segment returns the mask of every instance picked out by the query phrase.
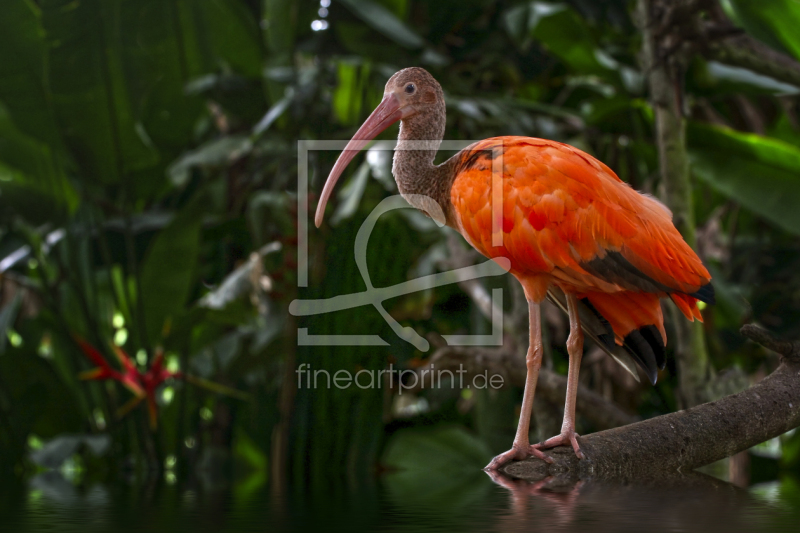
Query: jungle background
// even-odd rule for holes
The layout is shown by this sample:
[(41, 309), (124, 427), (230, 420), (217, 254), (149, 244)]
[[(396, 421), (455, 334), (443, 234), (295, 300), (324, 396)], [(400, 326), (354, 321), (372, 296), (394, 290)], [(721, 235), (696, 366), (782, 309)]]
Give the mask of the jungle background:
[[(800, 338), (800, 125), (798, 121), (800, 40), (800, 4), (793, 0), (679, 2), (658, 21), (641, 25), (635, 2), (572, 0), (557, 3), (471, 0), (5, 0), (0, 31), (0, 475), (23, 479), (53, 469), (77, 487), (110, 480), (213, 486), (232, 482), (241, 495), (267, 485), (278, 491), (291, 487), (368, 486), (380, 478), (411, 501), (437, 494), (468, 502), (469, 478), (512, 441), (521, 388), (417, 390), (299, 387), (295, 370), (302, 364), (328, 371), (422, 367), (443, 333), (488, 333), (490, 326), (472, 295), (503, 287), (506, 312), (513, 318), (516, 289), (508, 279), (484, 279), (469, 292), (455, 284), (387, 301), (391, 316), (432, 340), (427, 354), (398, 339), (371, 306), (301, 319), (287, 313), (296, 298), (324, 298), (366, 289), (353, 258), (353, 240), (364, 218), (381, 199), (395, 193), (388, 151), (360, 155), (348, 170), (321, 230), (309, 226), (309, 287), (297, 289), (298, 140), (347, 140), (380, 100), (387, 77), (402, 67), (424, 66), (442, 83), (448, 104), (447, 139), (478, 139), (499, 135), (524, 135), (565, 141), (599, 157), (635, 188), (664, 198), (670, 187), (661, 176), (650, 75), (664, 68), (679, 110), (680, 141), (690, 164), (689, 204), (677, 207), (682, 228), (712, 272), (718, 303), (703, 310), (703, 328), (681, 329), (668, 307), (669, 363), (655, 387), (639, 381), (587, 344), (581, 382), (634, 419), (654, 416), (740, 390), (777, 367), (777, 356), (741, 338), (738, 327), (753, 321), (786, 338)], [(372, 282), (381, 287), (450, 268), (456, 259), (476, 263), (462, 240), (405, 210), (381, 217), (367, 251)], [(791, 433), (748, 452), (718, 472), (740, 484), (777, 478), (800, 491), (800, 433)], [(313, 334), (380, 334), (390, 347), (298, 346), (298, 326)], [(566, 322), (553, 308), (546, 315), (547, 369), (566, 374)], [(309, 154), (310, 209), (338, 153), (316, 151)], [(561, 403), (538, 399), (533, 431), (539, 438), (557, 433)], [(727, 54), (720, 43), (743, 38), (759, 43), (788, 64)], [(512, 320), (507, 343), (523, 358), (525, 332)], [(669, 36), (671, 49), (643, 58), (644, 41)], [(99, 363), (108, 364), (106, 379), (86, 379)], [(579, 433), (603, 429), (581, 415)], [(140, 376), (142, 388), (123, 383), (131, 375)]]

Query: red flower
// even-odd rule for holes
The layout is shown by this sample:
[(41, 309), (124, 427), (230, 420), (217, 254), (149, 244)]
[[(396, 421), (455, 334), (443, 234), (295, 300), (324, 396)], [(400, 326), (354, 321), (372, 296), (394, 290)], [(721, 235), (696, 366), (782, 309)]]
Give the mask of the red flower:
[(146, 398), (147, 402), (151, 429), (157, 428), (157, 407), (155, 395), (157, 389), (166, 379), (182, 377), (180, 372), (170, 372), (163, 367), (163, 352), (158, 350), (148, 370), (143, 374), (128, 354), (118, 346), (112, 345), (113, 350), (123, 370), (121, 372), (113, 368), (95, 348), (80, 338), (75, 338), (86, 356), (99, 366), (94, 369), (81, 373), (80, 379), (97, 380), (112, 379), (119, 382), (134, 393), (135, 397), (120, 408), (118, 415), (124, 415)]
[(99, 380), (112, 379), (117, 381), (130, 390), (135, 396), (118, 410), (117, 414), (121, 417), (139, 404), (143, 399), (147, 400), (148, 411), (151, 428), (156, 430), (157, 424), (157, 406), (155, 395), (157, 388), (168, 379), (173, 378), (179, 379), (184, 378), (189, 382), (215, 392), (224, 394), (242, 399), (248, 399), (247, 395), (236, 390), (204, 379), (167, 370), (164, 366), (164, 358), (162, 349), (157, 350), (147, 371), (142, 373), (127, 353), (115, 344), (111, 346), (122, 368), (122, 372), (113, 368), (97, 350), (82, 339), (74, 337), (84, 354), (99, 367), (81, 373), (79, 378), (89, 380)]
[(80, 379), (89, 380), (97, 380), (112, 379), (118, 381), (132, 392), (136, 396), (140, 398), (144, 397), (145, 392), (142, 386), (140, 378), (141, 374), (133, 362), (125, 353), (120, 350), (117, 356), (124, 369), (124, 373), (120, 372), (113, 368), (95, 348), (82, 339), (77, 337), (75, 338), (85, 355), (99, 366), (94, 369), (83, 372), (79, 375)]

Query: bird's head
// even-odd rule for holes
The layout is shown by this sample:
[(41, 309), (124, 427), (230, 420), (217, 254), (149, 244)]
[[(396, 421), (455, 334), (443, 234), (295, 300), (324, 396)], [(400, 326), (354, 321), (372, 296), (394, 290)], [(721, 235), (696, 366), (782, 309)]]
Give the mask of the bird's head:
[(418, 115), (428, 117), (431, 113), (438, 112), (444, 104), (444, 95), (441, 87), (434, 77), (423, 68), (412, 67), (398, 71), (387, 81), (384, 92), (384, 101), (388, 95), (392, 95), (396, 98), (403, 113), (402, 119), (409, 119)]
[(444, 114), (444, 96), (440, 85), (424, 68), (412, 67), (398, 71), (387, 81), (382, 101), (358, 130), (338, 158), (323, 188), (315, 216), (315, 224), (318, 228), (322, 222), (326, 205), (339, 178), (348, 164), (370, 141), (397, 121), (420, 122), (441, 117), (442, 127)]

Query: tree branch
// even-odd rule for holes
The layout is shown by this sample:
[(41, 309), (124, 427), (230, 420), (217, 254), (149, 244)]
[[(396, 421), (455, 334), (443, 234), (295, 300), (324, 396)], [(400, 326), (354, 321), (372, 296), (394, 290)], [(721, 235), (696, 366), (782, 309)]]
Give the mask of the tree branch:
[(742, 327), (740, 331), (742, 335), (767, 348), (781, 355), (782, 359), (787, 359), (796, 363), (800, 363), (800, 341), (783, 341), (778, 339), (768, 331), (753, 324), (747, 324)]
[(800, 63), (788, 56), (776, 50), (748, 35), (736, 35), (711, 44), (705, 51), (706, 58), (730, 65), (745, 68), (772, 78), (781, 81), (800, 87)]
[(779, 342), (767, 332), (753, 325), (742, 327), (742, 333), (749, 338), (765, 342), (765, 346), (783, 355), (783, 361), (776, 371), (757, 384), (742, 392), (685, 410), (578, 438), (587, 459), (579, 462), (571, 448), (558, 447), (550, 455), (556, 461), (550, 466), (535, 457), (509, 464), (503, 469), (505, 474), (523, 479), (538, 480), (544, 476), (570, 472), (578, 476), (619, 480), (694, 469), (746, 450), (757, 444), (778, 436), (800, 425), (800, 342)]

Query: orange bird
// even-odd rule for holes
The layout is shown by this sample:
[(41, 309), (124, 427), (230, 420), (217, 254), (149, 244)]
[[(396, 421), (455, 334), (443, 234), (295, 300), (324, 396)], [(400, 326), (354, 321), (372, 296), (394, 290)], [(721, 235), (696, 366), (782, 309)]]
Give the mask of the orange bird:
[[(659, 369), (664, 369), (666, 340), (660, 298), (669, 297), (689, 320), (702, 319), (696, 301), (715, 303), (708, 270), (673, 225), (670, 211), (652, 197), (636, 192), (603, 163), (584, 152), (566, 144), (543, 139), (523, 137), (495, 137), (475, 143), (439, 165), (432, 163), (445, 132), (445, 105), (443, 92), (437, 81), (423, 68), (408, 68), (395, 73), (386, 84), (383, 100), (347, 145), (327, 178), (314, 221), (319, 228), (329, 196), (345, 167), (366, 144), (393, 123), (401, 121), (392, 170), (400, 192), (410, 203), (432, 218), (442, 218), (484, 256), (510, 260), (510, 271), (522, 285), (529, 305), (530, 343), (526, 358), (527, 375), (518, 429), (511, 449), (495, 457), (486, 468), (493, 471), (506, 463), (532, 455), (552, 463), (541, 450), (570, 444), (579, 458), (583, 458), (575, 429), (575, 411), (579, 369), (585, 332), (633, 373), (629, 360), (637, 362), (653, 384)], [(566, 344), (569, 355), (568, 385), (561, 434), (533, 446), (529, 441), (529, 425), (537, 380), (543, 354), (540, 303), (548, 296), (568, 313), (571, 330)], [(493, 182), (502, 187), (502, 209), (493, 208)]]

